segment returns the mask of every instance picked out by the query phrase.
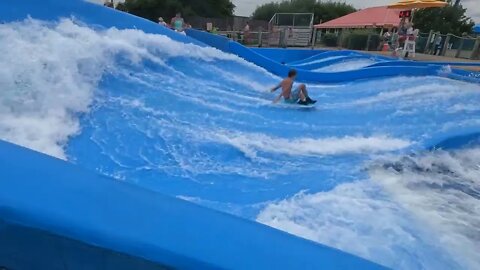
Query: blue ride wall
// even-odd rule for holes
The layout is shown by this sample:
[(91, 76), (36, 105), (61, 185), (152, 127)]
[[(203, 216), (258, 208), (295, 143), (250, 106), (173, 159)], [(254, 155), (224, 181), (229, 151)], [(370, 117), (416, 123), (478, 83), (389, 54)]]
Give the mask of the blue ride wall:
[[(318, 269), (322, 268), (337, 269), (380, 269), (381, 267), (342, 252), (304, 240), (263, 225), (209, 209), (181, 200), (150, 191), (128, 183), (115, 180), (89, 172), (67, 163), (30, 150), (0, 141), (0, 261), (2, 265), (14, 269), (59, 269), (63, 259), (72, 269), (79, 269), (83, 264), (101, 266), (104, 260), (120, 269), (130, 269), (126, 266), (145, 264), (156, 269), (163, 265), (185, 269), (204, 269), (217, 268), (240, 269)], [(124, 267), (119, 266), (118, 261), (128, 261)]]
[(267, 48), (250, 48), (254, 51), (259, 54), (272, 59), (280, 63), (289, 63), (302, 60), (302, 59), (306, 59), (327, 51), (323, 50), (319, 50), (297, 49), (289, 49)]
[[(434, 76), (439, 74), (441, 67), (435, 66), (417, 66), (413, 67), (397, 66), (389, 67), (374, 67), (342, 72), (326, 73), (315, 72), (308, 70), (298, 69), (298, 73), (297, 80), (301, 82), (322, 83), (340, 83), (350, 81), (383, 77), (402, 76)], [(277, 49), (277, 52), (281, 55), (275, 56), (272, 50), (268, 54), (261, 55), (256, 51), (246, 47), (225, 37), (221, 37), (202, 31), (192, 29), (188, 29), (186, 34), (206, 44), (214, 47), (225, 52), (234, 54), (246, 60), (264, 68), (270, 72), (278, 76), (286, 76), (291, 67), (278, 62), (272, 59), (282, 59), (282, 54), (287, 53), (282, 49)], [(297, 55), (297, 51), (292, 51), (292, 54)]]
[[(181, 200), (144, 189), (128, 183), (118, 181), (86, 171), (66, 162), (8, 143), (0, 141), (0, 266), (10, 269), (161, 269), (168, 267), (187, 269), (209, 269), (218, 268), (241, 269), (382, 269), (383, 267), (346, 253), (299, 238), (263, 225), (209, 209)], [(25, 19), (29, 16), (35, 19), (54, 20), (63, 17), (73, 17), (87, 24), (101, 27), (136, 28), (149, 33), (163, 34), (182, 42), (203, 44), (142, 19), (83, 1), (31, 0), (15, 1), (0, 1), (0, 21), (5, 22)]]

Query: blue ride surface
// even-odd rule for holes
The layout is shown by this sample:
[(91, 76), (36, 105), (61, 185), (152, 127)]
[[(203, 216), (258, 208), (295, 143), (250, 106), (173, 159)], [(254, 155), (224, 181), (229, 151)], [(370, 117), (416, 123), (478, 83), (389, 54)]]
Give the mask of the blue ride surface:
[(0, 264), (8, 269), (162, 269), (170, 268), (191, 269), (321, 269), (384, 269), (379, 266), (336, 250), (313, 243), (256, 223), (218, 212), (181, 200), (149, 191), (134, 185), (103, 177), (50, 157), (6, 143), (0, 142), (0, 237)]
[(480, 64), (475, 62), (426, 62), (398, 60), (398, 58), (388, 57), (346, 50), (331, 51), (319, 50), (306, 50), (248, 48), (223, 36), (213, 35), (203, 31), (188, 29), (187, 34), (204, 43), (226, 52), (235, 54), (250, 62), (258, 65), (279, 76), (284, 76), (292, 68), (297, 69), (299, 74), (298, 80), (305, 82), (330, 83), (395, 76), (436, 76), (440, 75), (454, 79), (465, 80), (471, 82), (473, 77), (479, 77), (480, 72), (472, 72), (462, 77), (462, 70), (455, 69), (447, 73), (442, 66), (479, 66)]
[[(329, 84), (316, 83), (307, 85), (310, 95), (320, 101), (313, 110), (271, 104), (275, 96), (268, 90), (281, 79), (270, 72), (276, 69), (281, 77), (290, 64), (316, 56), (313, 51), (262, 49), (249, 49), (210, 35), (206, 41), (243, 53), (248, 62), (234, 54), (226, 53), (142, 19), (80, 1), (12, 1), (0, 1), (0, 40), (0, 71), (0, 138), (63, 159), (66, 163), (5, 143), (0, 144), (0, 244), (8, 247), (2, 255), (14, 266), (36, 264), (55, 269), (66, 261), (77, 268), (89, 263), (113, 269), (177, 267), (208, 268), (346, 268), (377, 269), (378, 265), (399, 269), (480, 269), (478, 236), (479, 170), (480, 84), (443, 77), (444, 67), (419, 67), (421, 71), (436, 70), (431, 76), (420, 76), (431, 73), (393, 74), (386, 79), (371, 71), (390, 70), (385, 67), (353, 69), (348, 72), (304, 72), (314, 81), (323, 76)], [(319, 243), (315, 244), (255, 223), (261, 223)], [(27, 253), (34, 261), (19, 261), (17, 255)]]
[[(327, 73), (315, 72), (308, 69), (298, 69), (298, 80), (303, 82), (322, 83), (338, 83), (342, 82), (383, 77), (389, 77), (401, 75), (408, 76), (419, 76), (438, 75), (441, 68), (434, 66), (427, 66), (411, 67), (397, 66), (388, 68), (380, 67), (376, 67), (353, 70), (331, 73)], [(285, 65), (272, 59), (281, 59), (285, 57), (270, 58), (259, 52), (246, 47), (225, 37), (211, 34), (203, 31), (192, 29), (187, 29), (186, 34), (206, 44), (228, 53), (234, 54), (248, 61), (264, 68), (270, 72), (279, 76), (285, 76), (290, 68), (298, 66)], [(310, 69), (318, 68), (322, 67), (313, 65)], [(296, 55), (298, 52), (292, 51), (291, 54)], [(286, 53), (279, 49), (279, 54)], [(310, 59), (314, 58), (315, 56), (310, 57)]]

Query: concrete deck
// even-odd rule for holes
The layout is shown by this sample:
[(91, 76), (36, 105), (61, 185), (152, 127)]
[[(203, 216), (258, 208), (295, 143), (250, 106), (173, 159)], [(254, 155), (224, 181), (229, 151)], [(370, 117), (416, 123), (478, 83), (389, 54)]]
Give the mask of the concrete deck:
[[(480, 63), (480, 60), (474, 60), (461, 58), (457, 58), (441, 56), (432, 55), (428, 54), (416, 53), (416, 54), (415, 58), (411, 57), (409, 59), (411, 60), (418, 61), (433, 62), (431, 63), (438, 62), (455, 62), (470, 63), (468, 62), (476, 63)], [(480, 73), (480, 67), (476, 66), (456, 66), (452, 65), (453, 67), (468, 70), (475, 71), (479, 71)], [(391, 56), (392, 52), (372, 51), (363, 51), (361, 52), (387, 56)]]

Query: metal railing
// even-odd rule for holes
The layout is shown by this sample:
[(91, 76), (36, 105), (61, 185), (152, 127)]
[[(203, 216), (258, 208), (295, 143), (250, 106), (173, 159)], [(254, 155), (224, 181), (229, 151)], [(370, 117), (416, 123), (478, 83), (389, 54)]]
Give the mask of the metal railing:
[[(459, 58), (476, 60), (480, 59), (480, 37), (474, 37), (464, 36), (462, 37), (451, 34), (444, 35), (432, 32), (428, 33), (419, 33), (415, 40), (415, 51), (419, 53), (443, 56), (455, 58)], [(372, 32), (365, 40), (365, 48), (368, 50), (372, 50), (376, 46), (371, 46), (373, 36), (376, 40), (381, 40), (379, 45), (376, 49), (381, 50), (384, 43), (393, 44), (392, 40), (383, 41), (383, 37), (379, 33)], [(313, 44), (324, 44), (322, 38), (322, 32), (314, 33)], [(342, 38), (344, 38), (344, 33), (335, 32), (338, 38), (337, 46), (342, 48)], [(438, 44), (438, 37), (442, 38)]]
[(305, 47), (310, 45), (312, 36), (314, 15), (313, 13), (276, 13), (269, 22), (269, 34), (271, 35), (269, 43), (274, 44), (281, 44), (278, 46), (301, 46)]
[(313, 26), (314, 14), (312, 13), (275, 13), (274, 15), (269, 22), (269, 25), (274, 26), (298, 27), (299, 27), (306, 28), (304, 27), (310, 28)]
[(215, 34), (221, 35), (243, 44), (247, 46), (268, 47), (285, 47), (286, 44), (282, 43), (279, 37), (280, 33), (274, 33), (263, 31), (253, 31), (246, 34), (241, 31), (219, 31)]
[[(480, 37), (476, 37), (462, 36), (462, 37), (451, 34), (444, 35), (436, 33), (432, 31), (429, 33), (421, 33), (423, 37), (427, 36), (428, 37), (421, 40), (417, 40), (417, 51), (422, 53), (429, 54), (435, 54), (442, 56), (458, 58), (471, 59), (479, 59)], [(438, 37), (442, 37), (440, 43), (436, 42)]]

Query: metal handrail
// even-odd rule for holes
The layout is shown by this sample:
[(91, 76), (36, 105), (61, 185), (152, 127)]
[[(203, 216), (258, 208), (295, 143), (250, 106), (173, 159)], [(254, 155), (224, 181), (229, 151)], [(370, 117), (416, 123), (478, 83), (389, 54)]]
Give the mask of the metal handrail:
[[(295, 16), (298, 15), (310, 15), (310, 22), (308, 27), (312, 28), (311, 27), (313, 26), (314, 14), (315, 13), (275, 13), (272, 17), (269, 22), (269, 25), (278, 24), (278, 15), (292, 15), (293, 17), (293, 22), (292, 26), (295, 27)], [(301, 26), (303, 27), (307, 27), (308, 26)], [(273, 22), (276, 20), (277, 20), (275, 23)]]

